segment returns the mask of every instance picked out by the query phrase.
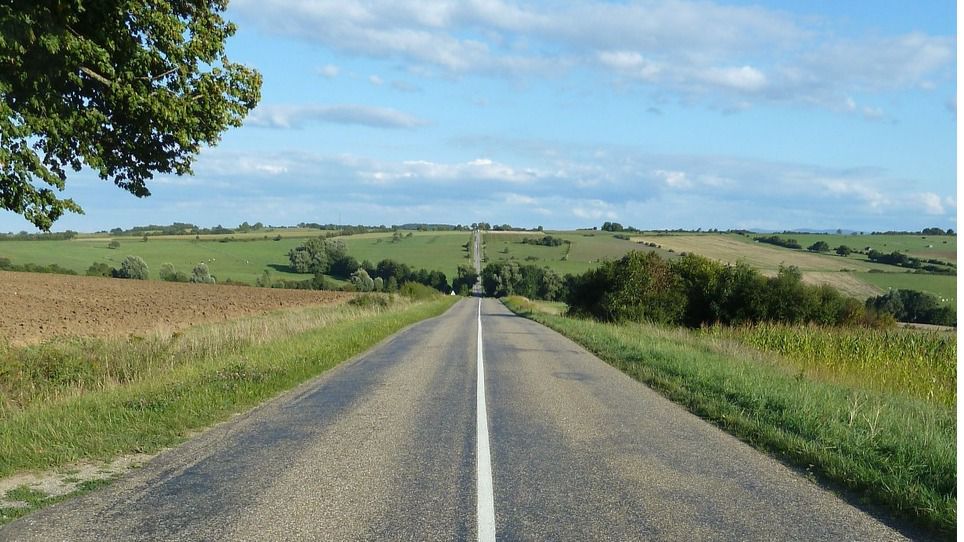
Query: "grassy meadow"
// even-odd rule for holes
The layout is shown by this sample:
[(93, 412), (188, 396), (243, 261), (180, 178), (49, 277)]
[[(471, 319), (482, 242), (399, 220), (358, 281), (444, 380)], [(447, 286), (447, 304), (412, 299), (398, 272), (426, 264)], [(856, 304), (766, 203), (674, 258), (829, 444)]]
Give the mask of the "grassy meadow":
[[(15, 264), (59, 265), (83, 275), (93, 262), (105, 263), (116, 268), (127, 255), (138, 255), (149, 265), (151, 279), (159, 279), (159, 267), (164, 263), (172, 263), (176, 269), (189, 274), (196, 263), (205, 262), (213, 276), (222, 282), (226, 279), (253, 284), (267, 269), (274, 279), (303, 280), (309, 276), (289, 271), (287, 252), (319, 234), (319, 230), (280, 230), (279, 232), (199, 236), (163, 236), (151, 237), (145, 242), (139, 237), (116, 237), (121, 247), (114, 249), (107, 248), (111, 237), (80, 237), (70, 240), (0, 241), (0, 257), (7, 257)], [(350, 254), (360, 261), (367, 259), (374, 263), (386, 258), (392, 258), (414, 267), (443, 271), (451, 281), (459, 264), (472, 264), (463, 246), (470, 238), (470, 232), (448, 232), (416, 232), (397, 243), (391, 243), (392, 233), (376, 233), (337, 237), (345, 242)], [(279, 233), (282, 239), (274, 240)]]
[[(521, 265), (528, 264), (544, 267), (548, 267), (561, 274), (580, 274), (606, 260), (618, 259), (631, 250), (655, 250), (643, 245), (615, 237), (614, 233), (599, 231), (551, 231), (544, 234), (539, 232), (487, 232), (482, 236), (485, 243), (484, 254), (487, 262), (516, 261)], [(538, 239), (548, 234), (570, 242), (557, 246), (545, 246), (528, 244), (521, 242), (526, 238)]]
[(748, 443), (802, 469), (831, 487), (846, 489), (871, 505), (882, 507), (893, 516), (912, 523), (941, 538), (952, 537), (956, 527), (956, 335), (952, 333), (905, 330), (883, 331), (775, 326), (690, 330), (633, 323), (609, 324), (560, 315), (558, 306), (533, 303), (519, 297), (504, 300), (513, 311), (542, 323), (574, 340), (608, 363)]
[[(421, 301), (379, 295), (360, 298), (374, 302), (291, 310), (190, 328), (182, 333), (153, 335), (145, 338), (53, 340), (37, 345), (14, 348), (0, 343), (0, 478), (28, 470), (54, 469), (81, 460), (106, 460), (133, 452), (150, 453), (185, 440), (189, 434), (255, 405), (318, 374), (367, 349), (407, 325), (442, 313), (457, 300), (444, 295)], [(31, 508), (0, 509), (0, 525), (57, 499), (30, 498)]]
[[(337, 238), (344, 241), (350, 254), (360, 262), (367, 259), (374, 264), (383, 259), (393, 259), (417, 269), (421, 268), (442, 271), (450, 282), (456, 275), (458, 265), (472, 265), (470, 253), (464, 248), (471, 238), (471, 232), (461, 231), (421, 232), (402, 232), (403, 238), (397, 243), (392, 242), (393, 233), (372, 233), (355, 235)], [(412, 237), (406, 237), (408, 233), (412, 233)]]

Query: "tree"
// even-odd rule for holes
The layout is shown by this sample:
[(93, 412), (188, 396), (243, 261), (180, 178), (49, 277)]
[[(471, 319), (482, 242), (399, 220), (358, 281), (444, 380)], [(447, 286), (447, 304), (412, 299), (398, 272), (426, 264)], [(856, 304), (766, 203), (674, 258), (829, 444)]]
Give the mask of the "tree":
[(363, 292), (371, 292), (374, 288), (374, 281), (364, 269), (359, 269), (350, 276), (351, 283), (355, 286), (356, 290)]
[(202, 145), (215, 145), (228, 126), (238, 126), (260, 99), (261, 75), (254, 70), (227, 60), (224, 41), (235, 33), (235, 26), (222, 18), (226, 0), (202, 0), (166, 3), (163, 8), (146, 0), (83, 2), (52, 0), (42, 2), (5, 2), (0, 9), (0, 154), (0, 208), (19, 214), (45, 232), (66, 212), (84, 212), (76, 202), (56, 195), (64, 189), (68, 170), (79, 171), (85, 166), (138, 198), (151, 195), (146, 183), (156, 173), (190, 174), (192, 164)]
[(195, 283), (215, 283), (216, 281), (214, 277), (210, 273), (207, 264), (202, 262), (193, 267), (192, 274), (190, 278), (190, 282)]
[(835, 250), (836, 253), (841, 256), (845, 257), (850, 255), (853, 251), (851, 248), (845, 245), (839, 245)]
[(117, 278), (133, 279), (140, 280), (147, 280), (149, 275), (149, 270), (145, 261), (138, 256), (130, 255), (123, 260), (120, 268), (113, 271), (113, 275)]
[(830, 252), (830, 247), (828, 243), (824, 241), (817, 241), (808, 247), (807, 250), (813, 252)]
[(95, 262), (88, 268), (86, 272), (86, 276), (113, 277), (113, 271), (109, 265), (105, 263), (99, 262)]

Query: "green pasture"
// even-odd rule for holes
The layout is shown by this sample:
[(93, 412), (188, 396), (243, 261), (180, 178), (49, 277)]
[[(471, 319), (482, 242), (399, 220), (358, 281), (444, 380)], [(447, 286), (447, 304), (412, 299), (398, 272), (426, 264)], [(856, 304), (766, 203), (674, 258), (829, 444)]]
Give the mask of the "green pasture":
[(196, 264), (203, 262), (207, 264), (211, 273), (220, 281), (227, 279), (252, 283), (266, 270), (271, 271), (273, 278), (302, 279), (306, 276), (287, 272), (287, 252), (302, 243), (304, 239), (294, 238), (284, 238), (278, 241), (259, 239), (248, 241), (223, 242), (210, 240), (196, 240), (192, 237), (173, 239), (150, 238), (146, 243), (139, 238), (117, 238), (121, 247), (114, 249), (108, 248), (109, 239), (90, 240), (44, 241), (0, 241), (0, 257), (7, 257), (15, 264), (31, 263), (41, 265), (57, 264), (82, 274), (95, 262), (102, 262), (116, 268), (128, 254), (142, 257), (149, 266), (151, 277), (157, 279), (160, 266), (164, 263), (171, 263), (178, 270), (189, 274)]
[[(402, 240), (392, 243), (393, 233), (373, 233), (339, 237), (346, 244), (349, 254), (360, 262), (367, 260), (374, 264), (384, 259), (392, 259), (416, 269), (441, 270), (450, 282), (456, 275), (458, 265), (472, 265), (470, 254), (464, 247), (471, 239), (471, 232), (460, 231), (427, 232), (410, 232), (402, 231)], [(411, 233), (411, 237), (406, 236)]]
[(896, 251), (904, 252), (912, 256), (925, 259), (937, 259), (954, 263), (956, 259), (956, 236), (893, 235), (797, 234), (776, 234), (782, 237), (795, 239), (805, 248), (819, 241), (825, 241), (833, 249), (841, 245), (845, 245), (855, 250), (873, 249), (882, 252), (890, 253)]
[(529, 264), (541, 267), (548, 267), (561, 274), (580, 274), (604, 261), (618, 259), (631, 250), (656, 250), (632, 241), (616, 238), (613, 233), (594, 231), (551, 231), (545, 233), (571, 242), (558, 246), (547, 246), (527, 244), (522, 241), (527, 238), (538, 239), (545, 235), (538, 232), (489, 232), (482, 235), (485, 243), (484, 254), (487, 262), (508, 261), (515, 261), (522, 265)]

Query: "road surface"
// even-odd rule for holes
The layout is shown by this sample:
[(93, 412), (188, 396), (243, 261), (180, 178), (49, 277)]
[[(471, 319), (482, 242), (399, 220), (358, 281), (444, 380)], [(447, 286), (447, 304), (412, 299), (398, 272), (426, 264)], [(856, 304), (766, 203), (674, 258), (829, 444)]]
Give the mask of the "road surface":
[(0, 530), (1, 540), (832, 540), (897, 540), (901, 535), (787, 468), (688, 413), (539, 324), (513, 315), (496, 300), (471, 298), (460, 301), (444, 315), (410, 327), (365, 354), (271, 402), (217, 426), (105, 488), (35, 513)]

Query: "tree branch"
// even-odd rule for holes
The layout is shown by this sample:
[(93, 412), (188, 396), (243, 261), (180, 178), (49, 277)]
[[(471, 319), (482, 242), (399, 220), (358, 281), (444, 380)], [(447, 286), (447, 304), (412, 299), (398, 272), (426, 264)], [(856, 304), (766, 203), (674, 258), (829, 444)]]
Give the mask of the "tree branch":
[(114, 82), (109, 79), (87, 67), (83, 66), (79, 70), (92, 78), (105, 85), (109, 86)]

